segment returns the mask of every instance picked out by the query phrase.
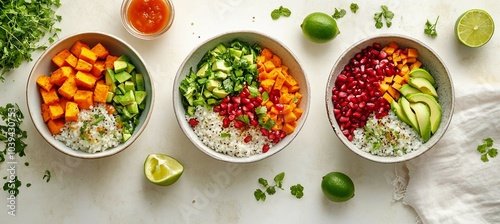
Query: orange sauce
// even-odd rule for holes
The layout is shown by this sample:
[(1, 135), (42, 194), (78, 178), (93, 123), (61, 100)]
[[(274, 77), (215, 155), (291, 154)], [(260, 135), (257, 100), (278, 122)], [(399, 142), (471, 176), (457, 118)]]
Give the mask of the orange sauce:
[(166, 26), (169, 20), (170, 13), (171, 13), (169, 8), (164, 0), (133, 0), (130, 5), (128, 9), (127, 14), (128, 19), (134, 28), (135, 27), (138, 31), (147, 34), (151, 34), (155, 33), (159, 31)]

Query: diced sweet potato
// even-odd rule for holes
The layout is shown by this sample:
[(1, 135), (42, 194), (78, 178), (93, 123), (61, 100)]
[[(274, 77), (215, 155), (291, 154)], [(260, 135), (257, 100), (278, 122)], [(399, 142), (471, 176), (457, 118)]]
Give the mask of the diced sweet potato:
[(106, 69), (111, 68), (109, 69), (114, 69), (114, 62), (119, 58), (118, 56), (108, 55), (106, 58), (105, 63), (105, 67)]
[(78, 60), (78, 59), (75, 55), (71, 54), (65, 59), (65, 60), (68, 65), (74, 68), (76, 67)]
[(77, 71), (90, 72), (92, 69), (93, 65), (90, 63), (82, 59), (78, 59), (77, 64), (75, 68)]
[(75, 79), (77, 86), (87, 89), (91, 89), (94, 87), (97, 80), (97, 78), (91, 74), (86, 72), (78, 71), (75, 76)]
[(277, 90), (281, 89), (285, 81), (285, 76), (281, 73), (280, 72), (276, 78), (275, 84), (274, 85), (274, 89), (279, 89)]
[(59, 98), (55, 89), (56, 88), (52, 88), (48, 91), (44, 90), (45, 89), (40, 89), (40, 92), (44, 103), (47, 104), (53, 104), (58, 102), (59, 100)]
[(267, 72), (271, 72), (272, 70), (276, 68), (276, 67), (272, 61), (267, 61), (265, 62), (264, 63), (265, 71)]
[(101, 76), (105, 70), (105, 61), (101, 60), (98, 60), (93, 66), (91, 70), (91, 73), (96, 77), (101, 77)]
[(282, 129), (286, 134), (290, 134), (294, 132), (295, 127), (290, 123), (286, 123), (283, 125), (283, 129)]
[(52, 104), (50, 105), (49, 106), (49, 113), (51, 120), (54, 120), (60, 118), (64, 114), (64, 110), (60, 104)]
[(93, 101), (93, 93), (92, 91), (84, 90), (77, 90), (73, 98), (75, 103), (77, 103), (79, 108), (82, 109), (89, 109), (93, 106), (94, 102)]
[(50, 81), (50, 77), (46, 75), (42, 75), (38, 77), (36, 81), (39, 87), (47, 91), (49, 91), (53, 86), (53, 85)]
[(60, 97), (58, 104), (62, 107), (63, 111), (64, 113), (66, 109), (66, 105), (69, 101), (69, 100), (63, 97), (61, 99)]
[(78, 119), (79, 110), (78, 105), (77, 103), (71, 101), (66, 104), (65, 113), (65, 119), (67, 122), (70, 121), (77, 121)]
[(63, 119), (58, 119), (56, 120), (49, 120), (47, 123), (47, 125), (52, 135), (56, 135), (60, 133), (62, 128), (64, 127), (65, 123)]
[(51, 58), (52, 61), (56, 66), (61, 67), (65, 65), (66, 65), (66, 58), (72, 53), (69, 50), (65, 49), (61, 51)]
[(50, 82), (58, 86), (61, 86), (66, 80), (70, 75), (74, 74), (74, 71), (72, 67), (68, 66), (64, 66), (62, 67), (61, 67), (52, 73), (50, 77)]
[(98, 82), (95, 87), (94, 92), (94, 102), (106, 103), (107, 94), (109, 89), (109, 86), (102, 82)]
[(90, 49), (90, 46), (86, 44), (79, 40), (75, 42), (72, 46), (70, 50), (71, 53), (77, 57), (79, 57), (81, 52), (82, 47), (83, 48)]
[(109, 55), (109, 51), (100, 43), (99, 43), (92, 47), (91, 51), (95, 53), (97, 55), (98, 59), (104, 59)]
[(49, 105), (48, 104), (42, 103), (41, 106), (42, 117), (44, 122), (46, 122), (50, 120), (49, 107)]
[(85, 48), (82, 48), (79, 57), (79, 59), (82, 59), (90, 63), (90, 64), (94, 64), (95, 63), (97, 59), (97, 55), (89, 49)]
[(74, 95), (78, 89), (74, 75), (73, 75), (69, 77), (58, 90), (58, 93), (62, 96), (67, 99), (71, 99)]

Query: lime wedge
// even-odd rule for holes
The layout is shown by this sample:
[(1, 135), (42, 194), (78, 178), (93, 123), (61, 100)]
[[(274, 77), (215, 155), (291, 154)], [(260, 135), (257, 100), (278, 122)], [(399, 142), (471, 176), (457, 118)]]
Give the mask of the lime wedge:
[(467, 11), (458, 18), (455, 25), (455, 33), (460, 42), (469, 47), (473, 47), (474, 48), (482, 46), (488, 42), (491, 38), (494, 32), (494, 22), (492, 18), (486, 11), (479, 9), (472, 9)]
[(144, 173), (147, 179), (151, 182), (158, 185), (165, 186), (171, 185), (177, 181), (183, 173), (184, 169), (183, 165), (175, 159), (169, 156), (161, 154), (149, 154), (146, 159), (144, 165)]

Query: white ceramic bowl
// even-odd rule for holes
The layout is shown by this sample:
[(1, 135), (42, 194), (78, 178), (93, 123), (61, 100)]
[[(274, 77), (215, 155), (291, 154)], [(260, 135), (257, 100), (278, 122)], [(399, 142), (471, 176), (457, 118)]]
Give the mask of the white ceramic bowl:
[[(413, 38), (401, 35), (393, 34), (384, 34), (378, 36), (367, 38), (356, 43), (346, 50), (338, 59), (332, 69), (326, 87), (325, 102), (329, 120), (335, 133), (340, 140), (349, 150), (362, 157), (372, 161), (383, 163), (393, 163), (406, 161), (421, 155), (430, 149), (439, 141), (446, 131), (451, 121), (454, 107), (454, 90), (450, 74), (444, 63), (435, 52), (423, 43)], [(427, 70), (432, 74), (438, 87), (437, 90), (439, 97), (438, 101), (442, 109), (442, 117), (440, 125), (437, 131), (429, 140), (416, 150), (402, 156), (388, 157), (379, 156), (363, 151), (357, 147), (344, 136), (337, 122), (333, 113), (334, 107), (332, 101), (332, 90), (335, 85), (335, 81), (337, 77), (352, 57), (366, 47), (370, 46), (374, 43), (378, 43), (385, 47), (392, 41), (396, 42), (400, 48), (404, 48), (408, 47), (417, 49), (419, 53), (418, 59)]]
[[(74, 157), (83, 158), (98, 158), (110, 156), (122, 151), (131, 145), (139, 136), (145, 128), (149, 120), (153, 108), (154, 90), (149, 71), (147, 70), (146, 65), (140, 55), (129, 45), (122, 40), (118, 38), (108, 34), (96, 32), (90, 32), (71, 35), (61, 39), (49, 47), (38, 59), (32, 69), (29, 76), (26, 87), (26, 97), (29, 114), (34, 125), (37, 130), (46, 141), (57, 150), (63, 153)], [(73, 150), (54, 138), (51, 134), (46, 124), (43, 120), (41, 110), (42, 101), (36, 80), (41, 74), (50, 75), (57, 67), (52, 63), (51, 58), (56, 54), (64, 49), (69, 49), (78, 39), (91, 46), (100, 43), (108, 49), (111, 55), (119, 56), (122, 55), (127, 55), (135, 66), (137, 71), (143, 74), (147, 94), (146, 107), (141, 115), (139, 124), (130, 138), (126, 142), (115, 147), (102, 152), (90, 153)]]
[[(182, 130), (195, 146), (208, 155), (218, 160), (236, 163), (246, 163), (258, 161), (274, 155), (289, 145), (298, 134), (304, 124), (308, 114), (310, 102), (310, 90), (308, 81), (301, 66), (291, 51), (284, 45), (278, 41), (266, 35), (252, 31), (235, 31), (218, 35), (207, 40), (190, 52), (179, 68), (174, 81), (173, 92), (173, 104), (174, 110), (178, 123)], [(208, 50), (215, 48), (217, 44), (222, 43), (227, 44), (235, 39), (268, 48), (275, 54), (281, 57), (283, 65), (289, 66), (289, 74), (293, 76), (300, 84), (300, 92), (303, 96), (301, 101), (298, 106), (303, 110), (303, 114), (300, 118), (294, 132), (289, 135), (271, 148), (268, 152), (248, 157), (235, 157), (220, 153), (206, 146), (193, 131), (186, 119), (186, 112), (182, 104), (181, 95), (179, 89), (180, 83), (189, 73), (191, 68), (196, 69), (197, 65)]]

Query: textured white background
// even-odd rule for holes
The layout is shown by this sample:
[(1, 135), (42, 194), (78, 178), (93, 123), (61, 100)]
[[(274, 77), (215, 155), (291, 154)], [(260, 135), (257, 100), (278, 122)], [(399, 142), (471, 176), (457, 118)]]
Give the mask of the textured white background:
[[(62, 0), (62, 5), (56, 12), (64, 18), (58, 26), (62, 28), (61, 37), (83, 31), (103, 31), (118, 36), (133, 46), (147, 62), (156, 88), (156, 98), (152, 118), (143, 134), (131, 147), (115, 156), (98, 160), (79, 160), (68, 157), (51, 148), (36, 131), (28, 116), (22, 126), (28, 132), (26, 157), (18, 158), (18, 175), (23, 184), (17, 203), (16, 218), (7, 214), (7, 200), (0, 200), (0, 223), (415, 223), (417, 215), (413, 209), (398, 202), (392, 202), (392, 181), (394, 177), (394, 165), (377, 164), (363, 159), (348, 151), (335, 136), (329, 124), (324, 104), (325, 83), (335, 61), (344, 50), (361, 39), (380, 33), (398, 33), (415, 37), (433, 48), (445, 62), (452, 76), (457, 91), (471, 83), (499, 83), (497, 68), (500, 45), (498, 34), (483, 48), (469, 49), (458, 43), (453, 32), (455, 22), (459, 15), (471, 8), (487, 9), (496, 21), (500, 23), (500, 9), (495, 1), (407, 1), (346, 1), (224, 0), (174, 0), (176, 18), (172, 27), (164, 36), (152, 41), (139, 40), (127, 33), (120, 21), (120, 0)], [(294, 52), (303, 66), (312, 86), (311, 109), (304, 128), (287, 149), (268, 159), (257, 163), (244, 165), (231, 165), (212, 159), (196, 149), (180, 130), (173, 113), (171, 96), (174, 77), (179, 65), (188, 53), (201, 42), (219, 33), (240, 29), (258, 30), (278, 39)], [(300, 27), (302, 20), (309, 13), (317, 11), (333, 14), (335, 8), (346, 8), (347, 16), (337, 21), (342, 34), (327, 44), (314, 44), (304, 39)], [(148, 182), (143, 175), (143, 163), (148, 153), (165, 153), (177, 158), (185, 165), (185, 172), (178, 182), (168, 187), (158, 187)], [(321, 176), (331, 171), (342, 171), (352, 178), (356, 187), (356, 196), (347, 203), (338, 204), (327, 201), (320, 189)], [(18, 103), (26, 116), (25, 83), (34, 62), (27, 62), (9, 74), (0, 88), (0, 106), (9, 102)], [(269, 180), (283, 170), (286, 174), (284, 185), (287, 189), (269, 197), (266, 202), (256, 202), (252, 193), (258, 187), (257, 178), (263, 177)], [(375, 29), (373, 15), (385, 3), (395, 14), (392, 28)], [(437, 28), (439, 36), (433, 39), (424, 35), (423, 30), (426, 19), (433, 21), (439, 14), (440, 18)], [(292, 11), (291, 17), (272, 21), (269, 12), (282, 5)], [(288, 187), (300, 182), (305, 188), (303, 198), (299, 200), (290, 195)], [(357, 2), (360, 8), (356, 15), (349, 11), (350, 2)], [(42, 178), (46, 169), (52, 171), (52, 180), (47, 184)], [(1, 164), (0, 177), (7, 174), (6, 164)], [(0, 191), (0, 198), (8, 198), (7, 192)], [(32, 57), (35, 61), (42, 52), (35, 52)], [(33, 185), (29, 188), (24, 187), (27, 182)], [(23, 165), (25, 161), (31, 164), (27, 167)]]

